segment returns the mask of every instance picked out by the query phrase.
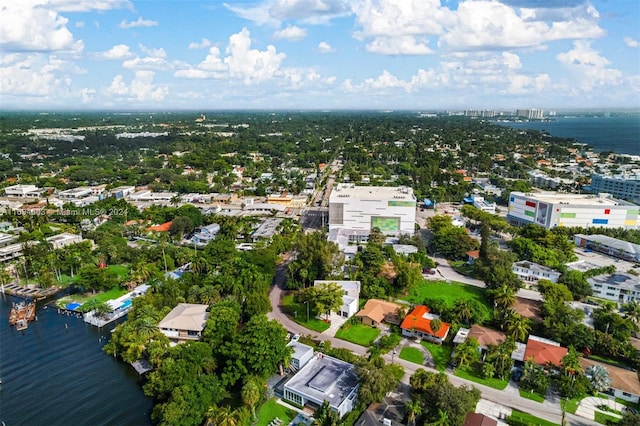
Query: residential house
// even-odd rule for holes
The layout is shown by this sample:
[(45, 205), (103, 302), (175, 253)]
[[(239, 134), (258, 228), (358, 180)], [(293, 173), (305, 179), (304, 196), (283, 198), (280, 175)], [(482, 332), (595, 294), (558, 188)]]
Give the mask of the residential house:
[(354, 409), (358, 391), (358, 378), (354, 365), (323, 354), (319, 353), (303, 366), (284, 386), (283, 398), (300, 406), (304, 406), (310, 404), (316, 407), (320, 406), (324, 401), (328, 402), (332, 410), (336, 411), (341, 417)]
[(609, 390), (605, 392), (618, 398), (634, 403), (638, 403), (640, 399), (640, 381), (638, 378), (638, 372), (606, 364), (586, 358), (580, 358), (580, 365), (585, 371), (590, 367), (596, 365), (604, 367), (612, 380)]
[[(506, 341), (507, 338), (504, 332), (474, 324), (470, 329), (460, 328), (453, 340), (454, 345), (461, 344), (469, 338), (473, 338), (477, 340), (479, 344), (479, 348), (482, 353), (487, 351), (492, 346), (496, 346)], [(516, 361), (523, 361), (526, 348), (525, 344), (520, 342), (516, 342), (516, 348), (512, 353), (511, 358)]]
[(498, 424), (497, 420), (480, 413), (468, 413), (462, 426), (497, 426)]
[(384, 322), (388, 322), (392, 324), (400, 324), (398, 313), (402, 306), (391, 302), (375, 299), (371, 299), (367, 301), (362, 310), (361, 310), (355, 315), (360, 318), (363, 324), (369, 325), (373, 327), (379, 327)]
[(475, 263), (475, 261), (479, 259), (480, 255), (480, 251), (478, 250), (473, 250), (466, 253), (468, 259), (467, 260), (467, 264), (471, 265)]
[(359, 281), (342, 281), (320, 280), (315, 280), (314, 285), (334, 283), (341, 287), (343, 291), (343, 301), (340, 310), (336, 313), (344, 318), (348, 318), (354, 315), (358, 312), (358, 304), (361, 285)]
[(538, 283), (542, 279), (548, 280), (554, 283), (557, 283), (561, 274), (559, 272), (547, 267), (528, 261), (521, 261), (517, 262), (514, 262), (512, 266), (512, 270), (525, 285), (525, 286), (534, 285)]
[(442, 322), (440, 327), (437, 331), (433, 331), (431, 327), (432, 321), (435, 319), (439, 319), (439, 315), (430, 313), (430, 309), (424, 305), (417, 305), (409, 315), (407, 315), (401, 324), (402, 334), (405, 337), (425, 339), (441, 344), (446, 338), (450, 330), (450, 323)]
[(162, 333), (166, 335), (173, 343), (182, 343), (192, 340), (200, 340), (208, 318), (208, 305), (198, 304), (180, 303), (159, 322), (158, 327)]
[(199, 246), (206, 246), (209, 242), (214, 241), (220, 229), (220, 224), (214, 223), (209, 225), (201, 227), (192, 237), (191, 240), (192, 243)]
[(314, 352), (312, 347), (296, 341), (291, 340), (287, 345), (293, 349), (293, 352), (290, 364), (290, 368), (291, 368), (297, 371), (305, 366), (314, 356)]
[(552, 365), (560, 368), (562, 358), (568, 353), (568, 349), (563, 347), (558, 343), (554, 341), (536, 336), (530, 335), (527, 342), (524, 358), (525, 361), (532, 360), (537, 364), (543, 366)]

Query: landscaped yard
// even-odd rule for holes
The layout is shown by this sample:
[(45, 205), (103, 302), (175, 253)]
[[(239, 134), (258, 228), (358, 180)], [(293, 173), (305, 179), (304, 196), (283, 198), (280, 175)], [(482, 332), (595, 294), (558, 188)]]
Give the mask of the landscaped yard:
[(478, 375), (473, 368), (468, 366), (464, 366), (456, 369), (454, 375), (486, 386), (501, 390), (504, 390), (508, 384), (508, 380), (503, 380), (496, 378), (485, 379)]
[(541, 403), (544, 402), (545, 398), (544, 396), (540, 395), (537, 393), (524, 390), (520, 389), (519, 393), (521, 397), (536, 401)]
[(556, 424), (552, 422), (536, 417), (528, 413), (523, 412), (518, 410), (513, 410), (511, 415), (507, 419), (507, 423), (511, 425), (534, 426), (556, 426)]
[(484, 320), (489, 320), (493, 308), (487, 297), (485, 290), (481, 288), (472, 286), (457, 282), (453, 282), (449, 284), (443, 281), (437, 281), (433, 282), (424, 282), (412, 291), (406, 298), (407, 301), (418, 304), (423, 303), (425, 300), (434, 299), (442, 300), (449, 307), (453, 307), (456, 301), (460, 299), (467, 300), (475, 300), (486, 307)]
[(317, 313), (309, 306), (309, 319), (307, 322), (307, 305), (303, 303), (299, 304), (294, 301), (294, 294), (283, 296), (282, 301), (282, 310), (293, 320), (304, 327), (318, 332), (322, 332), (326, 330), (330, 327), (329, 323), (316, 318)]
[(76, 302), (82, 304), (86, 303), (90, 301), (94, 300), (98, 303), (105, 302), (109, 300), (116, 299), (121, 296), (128, 292), (125, 288), (117, 287), (110, 290), (92, 295), (89, 293), (80, 294), (75, 294), (61, 298), (56, 301), (56, 305), (63, 308), (68, 304), (72, 302)]
[(353, 324), (348, 321), (336, 332), (335, 337), (366, 347), (370, 346), (380, 333), (380, 329), (361, 324)]
[(566, 411), (572, 414), (575, 414), (580, 403), (580, 402), (587, 396), (584, 395), (568, 400), (564, 402)]
[(254, 426), (267, 426), (274, 418), (279, 417), (283, 421), (282, 425), (286, 425), (295, 418), (296, 414), (294, 411), (279, 404), (273, 398), (263, 404), (256, 414), (258, 418), (257, 422)]
[(607, 425), (611, 423), (618, 423), (620, 419), (620, 418), (597, 411), (595, 411), (594, 420), (599, 423), (602, 424)]
[(453, 261), (449, 262), (451, 267), (457, 272), (463, 275), (468, 276), (474, 278), (479, 278), (475, 270), (475, 266), (471, 265), (464, 261)]
[(425, 341), (421, 341), (422, 346), (426, 348), (431, 354), (434, 360), (436, 370), (442, 371), (446, 370), (451, 358), (452, 350), (451, 346), (443, 345), (439, 345)]
[(424, 361), (423, 354), (419, 349), (411, 347), (404, 347), (400, 352), (399, 357), (402, 359), (418, 364), (422, 365)]

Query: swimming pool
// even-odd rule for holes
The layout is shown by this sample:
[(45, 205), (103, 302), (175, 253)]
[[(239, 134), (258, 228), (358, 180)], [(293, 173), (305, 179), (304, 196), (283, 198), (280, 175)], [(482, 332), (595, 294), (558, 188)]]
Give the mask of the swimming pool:
[(126, 299), (118, 309), (123, 310), (129, 308), (132, 304), (132, 303), (131, 299)]

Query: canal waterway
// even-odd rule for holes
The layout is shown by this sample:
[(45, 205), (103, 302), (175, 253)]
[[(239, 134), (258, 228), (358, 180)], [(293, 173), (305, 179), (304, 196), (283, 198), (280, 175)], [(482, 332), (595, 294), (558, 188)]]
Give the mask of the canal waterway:
[(6, 426), (29, 425), (149, 425), (152, 401), (145, 397), (141, 389), (138, 376), (130, 365), (122, 363), (107, 355), (101, 349), (110, 337), (112, 325), (99, 329), (84, 323), (82, 318), (57, 314), (57, 309), (50, 307), (45, 310), (42, 302), (38, 302), (37, 321), (30, 322), (27, 330), (17, 331), (7, 324), (13, 298), (0, 294), (0, 378), (2, 382), (0, 390), (0, 419)]

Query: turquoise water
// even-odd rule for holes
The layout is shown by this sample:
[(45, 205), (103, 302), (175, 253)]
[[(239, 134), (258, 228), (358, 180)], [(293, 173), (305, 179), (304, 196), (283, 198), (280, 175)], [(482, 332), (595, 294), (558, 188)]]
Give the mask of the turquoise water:
[(611, 151), (622, 154), (640, 155), (640, 111), (636, 112), (603, 114), (559, 115), (553, 121), (543, 122), (527, 122), (523, 123), (501, 122), (497, 124), (523, 129), (530, 129), (545, 131), (554, 136), (574, 139), (578, 142), (587, 144), (597, 151)]
[(127, 300), (123, 302), (123, 304), (118, 308), (122, 310), (123, 310), (131, 306), (132, 304), (132, 303), (131, 299), (127, 299)]

